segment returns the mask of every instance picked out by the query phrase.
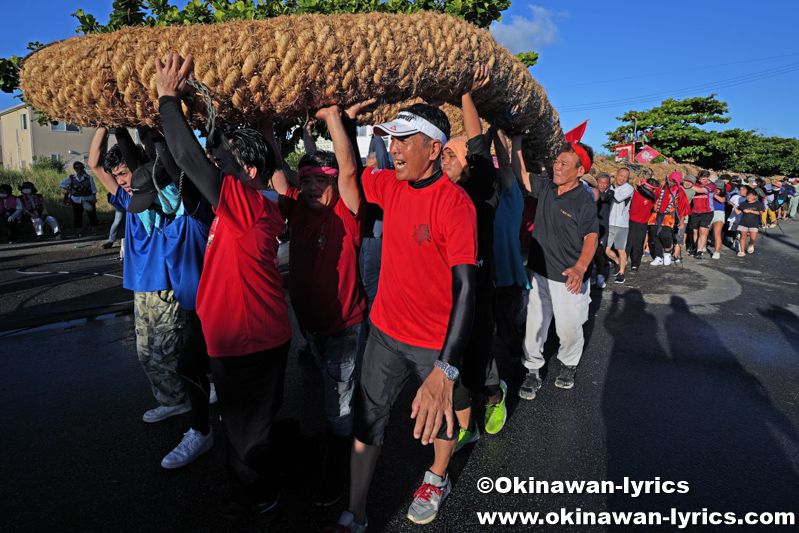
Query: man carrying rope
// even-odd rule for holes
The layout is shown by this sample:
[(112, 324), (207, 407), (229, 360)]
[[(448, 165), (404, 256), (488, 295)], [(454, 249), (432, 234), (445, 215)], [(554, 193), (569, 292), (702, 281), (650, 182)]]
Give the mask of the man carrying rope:
[(392, 136), (390, 151), (397, 170), (366, 169), (362, 180), (366, 199), (384, 209), (383, 255), (378, 293), (370, 315), (371, 327), (363, 362), (361, 380), (356, 399), (349, 509), (343, 513), (333, 531), (361, 532), (367, 529), (366, 502), (372, 476), (382, 445), (392, 406), (412, 373), (421, 384), (413, 402), (411, 417), (416, 419), (413, 435), (424, 444), (434, 444), (435, 458), (408, 511), (408, 518), (417, 523), (427, 523), (435, 519), (441, 504), (451, 489), (447, 468), (457, 441), (458, 427), (453, 411), (453, 390), (473, 320), (476, 267), (476, 219), (475, 208), (465, 191), (446, 178), (441, 170), (440, 155), (449, 135), (450, 125), (444, 111), (426, 104), (416, 104), (401, 110), (394, 121), (376, 126), (376, 134)]
[(177, 54), (169, 54), (165, 65), (156, 58), (156, 83), (159, 96), (159, 110), (166, 140), (176, 162), (214, 209), (216, 216), (210, 229), (203, 270), (197, 294), (197, 311), (205, 336), (227, 444), (226, 454), (230, 493), (220, 501), (218, 511), (229, 520), (252, 514), (268, 522), (282, 515), (278, 497), (277, 465), (280, 458), (276, 456), (269, 438), (275, 416), (282, 403), (285, 371), (292, 331), (282, 285), (284, 281), (277, 267), (277, 236), (283, 231), (284, 223), (275, 198), (268, 198), (263, 194), (276, 167), (274, 154), (261, 134), (251, 129), (235, 130), (207, 157), (183, 115), (180, 98), (190, 90), (187, 81), (193, 65), (193, 55), (188, 55), (184, 63)]
[(554, 316), (560, 346), (557, 357), (563, 367), (554, 384), (560, 388), (569, 389), (574, 386), (574, 376), (583, 351), (584, 341), (582, 326), (587, 320), (590, 301), (588, 268), (594, 256), (598, 241), (598, 220), (594, 196), (586, 191), (580, 184), (580, 178), (590, 170), (593, 157), (592, 149), (581, 143), (565, 143), (553, 167), (553, 180), (545, 174), (533, 175), (524, 171), (521, 153), (522, 136), (515, 136), (513, 141), (514, 164), (530, 186), (530, 193), (538, 199), (537, 213), (527, 265), (533, 272), (528, 305), (524, 364), (528, 372), (518, 394), (523, 399), (533, 400), (542, 383), (538, 370), (544, 366), (543, 350), (551, 320)]

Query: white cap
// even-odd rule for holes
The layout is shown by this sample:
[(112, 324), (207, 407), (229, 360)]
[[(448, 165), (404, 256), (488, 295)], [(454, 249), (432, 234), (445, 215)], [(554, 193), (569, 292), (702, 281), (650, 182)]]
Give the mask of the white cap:
[(388, 135), (397, 137), (411, 135), (417, 133), (423, 133), (434, 139), (440, 140), (442, 147), (447, 144), (447, 137), (440, 129), (425, 119), (407, 111), (404, 111), (399, 113), (393, 121), (374, 126), (374, 133), (379, 136), (383, 136)]

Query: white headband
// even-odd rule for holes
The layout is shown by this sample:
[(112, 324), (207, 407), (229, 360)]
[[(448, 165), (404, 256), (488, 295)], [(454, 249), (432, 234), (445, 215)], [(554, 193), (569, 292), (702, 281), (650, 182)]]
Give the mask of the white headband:
[(396, 137), (410, 135), (417, 133), (423, 133), (432, 138), (440, 141), (443, 147), (447, 142), (447, 136), (437, 127), (425, 119), (407, 111), (404, 111), (399, 113), (393, 121), (375, 126), (374, 131), (379, 136), (387, 135)]

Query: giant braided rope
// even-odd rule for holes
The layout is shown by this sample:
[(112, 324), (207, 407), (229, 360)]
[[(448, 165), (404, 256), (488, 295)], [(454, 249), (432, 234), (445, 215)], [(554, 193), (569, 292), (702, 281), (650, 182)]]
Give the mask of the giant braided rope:
[[(320, 107), (335, 104), (344, 105), (374, 97), (385, 107), (417, 97), (460, 104), (460, 94), (471, 82), (475, 67), (486, 62), (491, 68), (491, 83), (473, 95), (480, 116), (490, 123), (517, 104), (520, 111), (506, 127), (508, 131), (529, 131), (527, 147), (542, 159), (553, 159), (563, 140), (558, 117), (542, 89), (522, 63), (491, 37), (490, 33), (460, 19), (430, 11), (408, 15), (370, 14), (350, 15), (291, 15), (256, 21), (237, 21), (218, 25), (126, 28), (113, 33), (76, 37), (51, 44), (28, 56), (20, 73), (20, 87), (29, 104), (57, 120), (81, 126), (135, 127), (159, 125), (158, 100), (155, 79), (155, 58), (174, 52), (195, 55), (194, 76), (210, 88), (219, 124), (231, 126), (268, 119), (304, 118)], [(205, 104), (197, 97), (190, 120), (195, 128), (204, 126)]]

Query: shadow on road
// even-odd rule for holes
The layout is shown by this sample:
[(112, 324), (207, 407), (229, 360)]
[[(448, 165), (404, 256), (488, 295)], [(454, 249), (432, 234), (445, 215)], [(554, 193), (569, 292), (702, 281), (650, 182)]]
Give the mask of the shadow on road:
[(799, 444), (799, 435), (787, 417), (773, 404), (759, 380), (745, 369), (725, 345), (710, 322), (692, 313), (683, 298), (674, 295), (670, 302), (671, 312), (665, 319), (665, 331), (660, 333), (657, 317), (648, 311), (639, 291), (631, 290), (625, 297), (614, 295), (605, 323), (613, 343), (603, 396), (602, 410), (607, 430), (608, 478), (620, 485), (626, 476), (633, 480), (687, 481), (691, 487), (688, 494), (652, 494), (634, 498), (629, 495), (615, 493), (608, 498), (608, 511), (667, 511), (672, 507), (685, 511), (698, 511), (703, 508), (735, 512), (793, 510), (799, 482), (799, 474), (785, 451), (787, 444)]
[(773, 305), (765, 310), (757, 310), (760, 315), (772, 321), (780, 330), (787, 342), (799, 356), (799, 346), (796, 341), (799, 341), (799, 316), (792, 312), (782, 307)]

